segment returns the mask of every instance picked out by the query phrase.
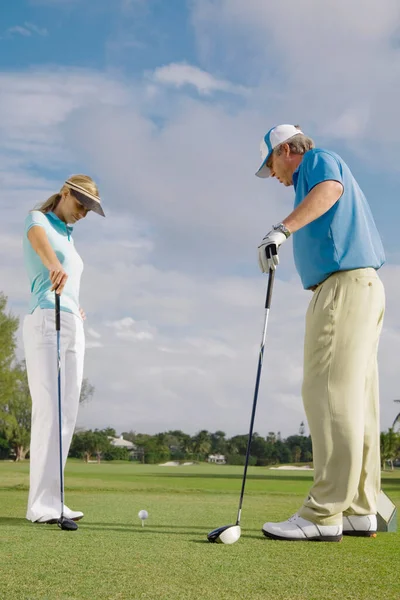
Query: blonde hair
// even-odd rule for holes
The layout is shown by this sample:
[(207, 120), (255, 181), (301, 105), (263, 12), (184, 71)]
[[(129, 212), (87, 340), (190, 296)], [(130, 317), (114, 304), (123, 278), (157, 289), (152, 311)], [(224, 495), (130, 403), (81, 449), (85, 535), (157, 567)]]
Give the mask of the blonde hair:
[[(77, 185), (84, 189), (91, 194), (95, 196), (99, 196), (99, 191), (95, 183), (92, 178), (86, 175), (80, 174), (70, 176), (68, 179), (68, 181)], [(45, 213), (53, 211), (57, 206), (61, 199), (62, 193), (65, 191), (73, 192), (65, 183), (59, 192), (49, 197), (46, 201), (35, 209)]]

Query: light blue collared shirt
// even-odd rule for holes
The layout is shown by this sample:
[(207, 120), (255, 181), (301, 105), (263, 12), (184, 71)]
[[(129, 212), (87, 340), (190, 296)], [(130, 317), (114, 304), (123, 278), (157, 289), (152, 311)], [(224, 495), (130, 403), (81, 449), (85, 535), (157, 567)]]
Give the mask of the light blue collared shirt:
[(31, 298), (28, 312), (32, 313), (37, 307), (44, 309), (50, 309), (55, 307), (54, 292), (50, 291), (52, 286), (49, 276), (49, 271), (43, 264), (37, 253), (33, 249), (27, 236), (29, 230), (35, 226), (43, 227), (50, 243), (68, 277), (66, 284), (60, 298), (60, 309), (72, 313), (81, 318), (79, 310), (79, 300), (80, 282), (83, 269), (83, 262), (76, 249), (71, 235), (73, 228), (62, 221), (52, 212), (45, 214), (37, 210), (33, 210), (28, 215), (25, 221), (25, 228), (23, 242), (24, 260), (31, 287)]

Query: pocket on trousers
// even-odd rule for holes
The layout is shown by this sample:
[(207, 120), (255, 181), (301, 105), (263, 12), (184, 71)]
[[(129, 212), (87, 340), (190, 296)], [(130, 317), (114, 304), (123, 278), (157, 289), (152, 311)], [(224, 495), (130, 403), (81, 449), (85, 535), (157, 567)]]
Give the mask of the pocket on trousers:
[(322, 290), (322, 285), (320, 285), (315, 292), (310, 304), (311, 312), (314, 313), (316, 305), (321, 294)]
[(54, 336), (56, 332), (55, 315), (55, 311), (51, 309), (42, 309), (42, 325), (41, 329), (42, 331), (42, 335), (46, 337), (49, 336)]
[(374, 285), (379, 285), (381, 280), (377, 277), (372, 275), (362, 275), (360, 276), (355, 277), (354, 281), (359, 285), (363, 287), (370, 287)]
[(42, 310), (38, 307), (31, 313), (26, 315), (24, 319), (24, 326), (27, 330), (31, 331), (35, 331), (36, 333), (41, 334), (42, 332)]
[(322, 283), (315, 293), (315, 300), (313, 306), (313, 312), (317, 310), (324, 312), (335, 312), (338, 303), (339, 289), (339, 281), (338, 277), (332, 276)]

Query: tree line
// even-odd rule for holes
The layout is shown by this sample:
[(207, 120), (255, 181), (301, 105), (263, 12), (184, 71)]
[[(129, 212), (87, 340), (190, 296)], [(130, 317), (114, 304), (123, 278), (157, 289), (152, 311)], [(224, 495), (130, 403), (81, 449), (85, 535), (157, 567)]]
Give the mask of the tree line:
[[(121, 434), (124, 440), (134, 443), (134, 448), (115, 447), (110, 440), (118, 437), (116, 431), (112, 428), (76, 431), (73, 437), (69, 457), (81, 458), (87, 462), (93, 460), (128, 460), (151, 464), (156, 464), (172, 461), (183, 463), (207, 461), (211, 455), (223, 455), (227, 465), (244, 465), (249, 434), (236, 435), (228, 439), (223, 431), (210, 432), (203, 429), (192, 436), (180, 430), (171, 430), (153, 435), (128, 431)], [(280, 433), (269, 432), (265, 437), (254, 432), (250, 449), (249, 464), (253, 466), (265, 466), (279, 464), (312, 464), (313, 458), (311, 437), (301, 433), (304, 424), (301, 424), (299, 434), (282, 439)], [(383, 469), (389, 468), (393, 469), (396, 461), (400, 461), (400, 435), (391, 428), (386, 432), (381, 432), (381, 463)]]
[[(202, 430), (192, 436), (180, 430), (172, 430), (152, 435), (130, 431), (121, 433), (124, 440), (132, 442), (135, 448), (130, 449), (113, 446), (110, 438), (117, 438), (115, 430), (111, 428), (100, 430), (75, 431), (70, 450), (70, 456), (87, 460), (134, 460), (144, 463), (161, 463), (169, 461), (186, 462), (191, 461), (199, 462), (207, 460), (210, 455), (223, 455), (227, 464), (244, 465), (248, 439), (248, 434), (236, 435), (228, 439), (224, 431), (217, 431), (213, 433), (206, 430)], [(279, 434), (271, 432), (265, 437), (254, 432), (250, 452), (250, 464), (262, 466), (283, 463), (312, 463), (311, 437), (303, 435), (293, 435), (283, 440)]]
[[(123, 439), (134, 443), (134, 450), (112, 445), (112, 438), (118, 437), (113, 427), (100, 430), (77, 430), (73, 437), (69, 456), (86, 460), (134, 460), (145, 463), (160, 463), (170, 461), (204, 461), (212, 454), (223, 455), (228, 464), (243, 465), (248, 441), (248, 434), (237, 435), (228, 438), (223, 431), (210, 432), (206, 430), (201, 430), (192, 436), (180, 430), (172, 430), (152, 435), (130, 431), (122, 432)], [(24, 460), (29, 454), (31, 418), (31, 401), (25, 365), (24, 361), (18, 361), (16, 354), (16, 337), (20, 320), (7, 312), (7, 299), (0, 291), (0, 459)], [(312, 463), (312, 445), (310, 436), (304, 435), (304, 424), (300, 423), (299, 434), (282, 439), (280, 433), (269, 432), (266, 437), (254, 432), (251, 447), (250, 464), (262, 466), (274, 464), (297, 463)], [(400, 459), (400, 434), (394, 431), (395, 422), (392, 428), (381, 434), (381, 448), (382, 466), (389, 465), (393, 468), (394, 462)], [(84, 378), (80, 400), (82, 404), (93, 397), (95, 388)]]

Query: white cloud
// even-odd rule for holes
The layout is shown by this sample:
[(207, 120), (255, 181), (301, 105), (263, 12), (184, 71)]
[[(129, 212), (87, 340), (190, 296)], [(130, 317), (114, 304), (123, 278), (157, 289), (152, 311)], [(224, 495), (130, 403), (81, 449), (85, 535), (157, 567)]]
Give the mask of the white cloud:
[[(259, 158), (260, 118), (250, 97), (233, 112), (223, 104), (168, 93), (161, 85), (161, 95), (146, 96), (147, 81), (135, 84), (96, 72), (65, 69), (0, 75), (0, 155), (5, 157), (1, 167), (0, 279), (15, 312), (23, 316), (28, 298), (28, 283), (23, 268), (20, 242), (25, 211), (57, 190), (65, 176), (78, 169), (98, 179), (108, 218), (102, 219), (92, 214), (75, 228), (75, 243), (85, 262), (81, 300), (87, 316), (88, 349), (84, 372), (96, 388), (95, 399), (80, 411), (79, 423), (91, 427), (111, 426), (152, 432), (179, 427), (193, 433), (200, 428), (222, 429), (230, 434), (247, 431), (253, 392), (264, 307), (265, 280), (257, 271), (256, 245), (269, 227), (291, 209), (292, 193), (269, 181), (268, 187), (254, 177)], [(262, 434), (273, 429), (287, 435), (296, 432), (304, 416), (300, 397), (304, 317), (310, 294), (302, 291), (292, 263), (290, 242), (283, 247), (271, 310), (256, 427)], [(386, 269), (390, 303), (381, 347), (382, 369), (383, 427), (393, 422), (391, 398), (397, 396), (397, 306), (400, 299), (397, 270)], [(44, 166), (48, 176), (38, 176)]]
[(7, 34), (11, 36), (14, 34), (18, 34), (24, 37), (28, 37), (32, 35), (31, 31), (25, 27), (19, 26), (14, 26), (10, 28), (6, 31), (6, 36)]
[[(374, 162), (378, 153), (390, 158), (397, 146), (396, 122), (400, 97), (400, 88), (393, 83), (400, 77), (398, 37), (400, 18), (400, 4), (395, 0), (368, 0), (363, 3), (361, 14), (359, 4), (341, 0), (313, 0), (267, 3), (254, 0), (196, 0), (194, 4), (193, 21), (197, 35), (198, 46), (204, 65), (216, 64), (226, 72), (239, 71), (244, 81), (256, 81), (263, 91), (259, 96), (259, 110), (266, 115), (268, 123), (296, 121), (316, 135), (329, 135), (337, 128), (335, 137), (351, 142), (353, 151)], [(372, 143), (375, 148), (374, 154), (370, 150)]]
[(113, 322), (106, 323), (107, 325), (115, 330), (115, 335), (122, 340), (139, 341), (149, 341), (154, 339), (156, 331), (154, 327), (153, 329), (146, 321), (136, 322), (132, 317), (125, 317)]
[(206, 96), (219, 91), (240, 94), (245, 94), (249, 92), (243, 86), (235, 85), (228, 81), (214, 77), (213, 75), (195, 66), (184, 63), (171, 63), (171, 64), (156, 68), (150, 77), (155, 82), (180, 88), (187, 85), (195, 87), (198, 93)]
[(229, 358), (236, 358), (236, 352), (230, 347), (226, 344), (220, 341), (211, 339), (199, 338), (189, 338), (185, 341), (188, 345), (196, 349), (200, 353), (212, 357), (216, 357), (221, 356)]
[[(115, 79), (110, 80), (98, 74), (78, 69), (65, 70), (60, 69), (53, 71), (38, 71), (21, 74), (0, 73), (0, 133), (2, 138), (0, 152), (8, 157), (17, 156), (20, 169), (28, 169), (28, 173), (24, 170), (23, 177), (31, 176), (32, 167), (39, 169), (45, 164), (48, 170), (61, 165), (64, 169), (75, 160), (73, 147), (67, 150), (64, 143), (63, 125), (83, 106), (89, 108), (92, 104), (122, 106), (126, 101), (128, 90)], [(20, 177), (15, 177), (13, 187), (19, 184)], [(2, 175), (10, 178), (10, 173), (5, 169)]]
[(47, 36), (48, 32), (46, 28), (37, 26), (33, 23), (29, 22), (24, 22), (24, 26), (32, 32), (35, 33), (40, 36)]
[(87, 334), (90, 336), (95, 339), (99, 339), (101, 338), (101, 334), (93, 329), (94, 328), (90, 328), (87, 330)]
[[(215, 295), (215, 284), (201, 284), (194, 279), (179, 282), (168, 272), (176, 291), (176, 298), (187, 297), (187, 306), (203, 307), (197, 327), (195, 321), (173, 333), (168, 333), (172, 319), (167, 318), (159, 333), (166, 345), (159, 349), (156, 344), (124, 352), (114, 347), (112, 362), (101, 380), (107, 389), (107, 381), (119, 383), (127, 389), (119, 398), (125, 418), (131, 423), (143, 423), (142, 427), (155, 431), (177, 422), (185, 429), (193, 431), (204, 423), (206, 427), (211, 427), (207, 414), (216, 426), (232, 432), (246, 430), (252, 397), (258, 352), (258, 343), (261, 335), (263, 304), (262, 281), (255, 285), (255, 293), (250, 304), (229, 302), (229, 294)], [(293, 431), (304, 417), (299, 396), (299, 375), (294, 376), (288, 365), (301, 365), (301, 346), (302, 326), (288, 318), (285, 323), (280, 322), (280, 312), (278, 308), (283, 302), (285, 293), (290, 293), (292, 300), (297, 296), (305, 298), (297, 286), (291, 286), (283, 293), (284, 285), (277, 287), (276, 311), (271, 318), (257, 421), (259, 430)], [(82, 420), (104, 419), (108, 406), (98, 399), (95, 411), (81, 415)], [(291, 407), (284, 419), (280, 405), (282, 398), (292, 398)], [(196, 329), (198, 337), (194, 339), (186, 337), (187, 327)], [(249, 282), (242, 280), (242, 291), (246, 297)], [(273, 374), (282, 373), (283, 365), (289, 370), (282, 379)], [(219, 337), (218, 342), (210, 336), (214, 331)], [(162, 286), (158, 293), (162, 299), (163, 293)], [(217, 287), (225, 286), (222, 280)], [(165, 347), (173, 350), (165, 353)], [(154, 315), (158, 311), (155, 304)], [(225, 413), (229, 409), (229, 419)], [(156, 280), (159, 274), (153, 273)], [(146, 406), (146, 413), (141, 412)], [(215, 300), (222, 297), (226, 300)]]
[(172, 353), (176, 353), (177, 351), (171, 348), (169, 348), (164, 346), (161, 346), (157, 347), (157, 350), (161, 352)]
[(86, 340), (85, 347), (88, 350), (94, 348), (102, 348), (103, 346), (103, 344), (101, 342), (92, 340)]
[(33, 23), (27, 22), (22, 25), (18, 25), (8, 28), (4, 35), (0, 37), (0, 39), (14, 37), (15, 35), (19, 35), (23, 37), (30, 37), (34, 34), (41, 36), (47, 36), (48, 32), (46, 28), (39, 27)]
[(369, 118), (369, 109), (361, 105), (356, 108), (351, 108), (347, 109), (334, 120), (326, 125), (327, 126), (321, 125), (321, 133), (327, 137), (351, 140), (356, 140), (362, 138), (368, 126)]

